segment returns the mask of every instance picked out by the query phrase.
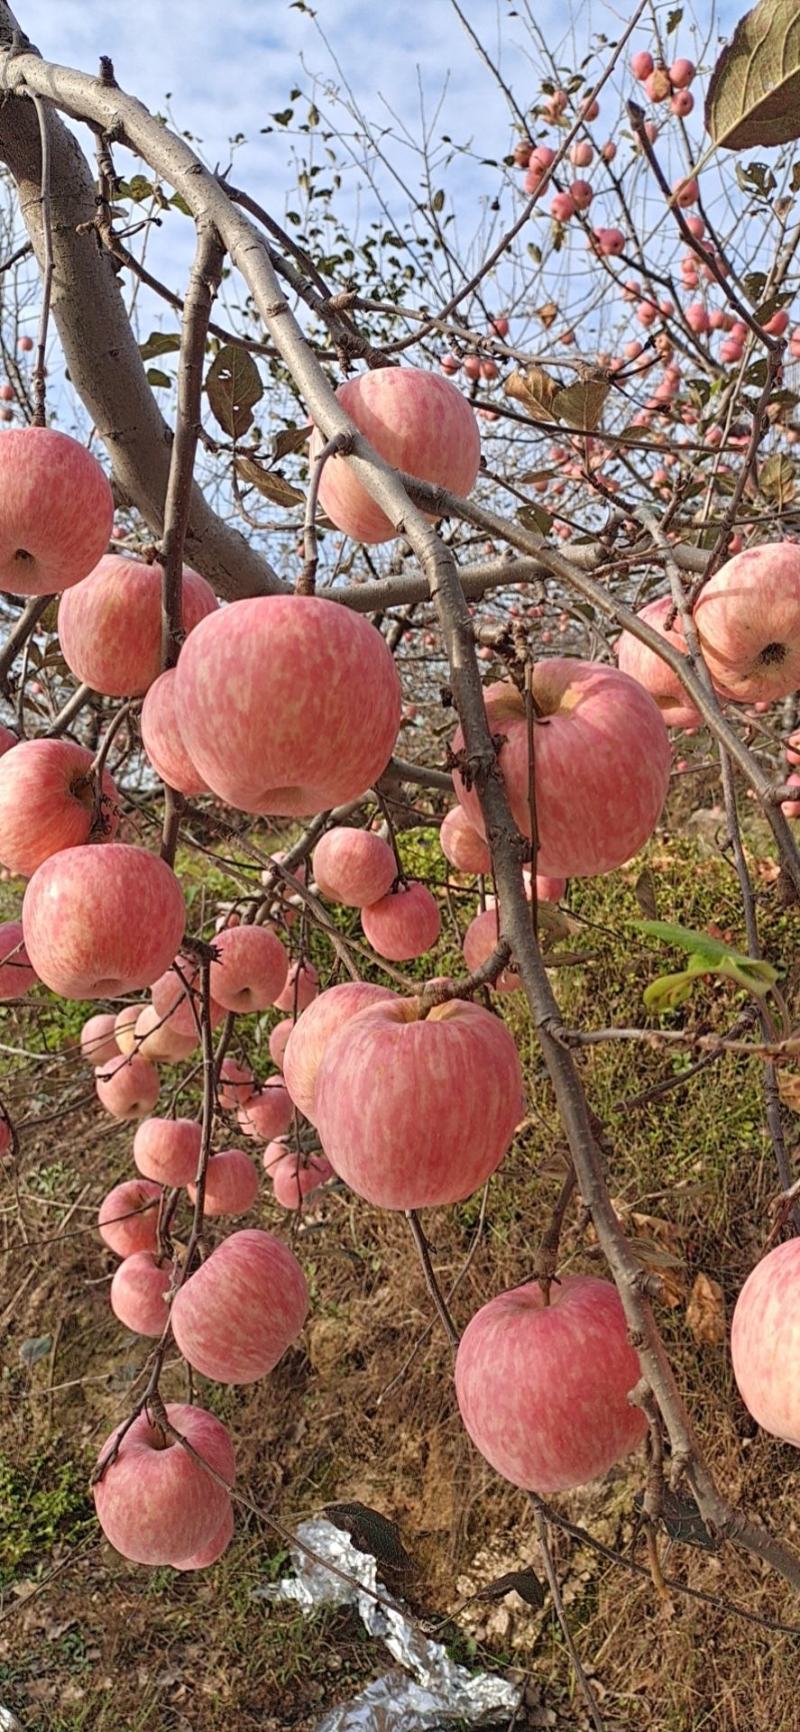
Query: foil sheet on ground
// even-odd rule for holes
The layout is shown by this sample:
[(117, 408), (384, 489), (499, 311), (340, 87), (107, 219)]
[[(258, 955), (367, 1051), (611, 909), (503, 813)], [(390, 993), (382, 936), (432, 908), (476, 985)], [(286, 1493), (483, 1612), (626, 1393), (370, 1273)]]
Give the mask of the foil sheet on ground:
[[(513, 1714), (519, 1705), (522, 1686), (496, 1675), (470, 1672), (450, 1658), (442, 1644), (424, 1635), (380, 1581), (375, 1558), (355, 1548), (348, 1534), (323, 1517), (300, 1524), (296, 1538), (322, 1561), (311, 1560), (298, 1546), (291, 1549), (295, 1575), (256, 1591), (256, 1597), (277, 1601), (293, 1601), (310, 1613), (323, 1606), (354, 1606), (368, 1633), (383, 1642), (398, 1665), (366, 1687), (357, 1697), (323, 1715), (314, 1732), (436, 1732), (453, 1719), (473, 1726), (488, 1726)], [(371, 1597), (378, 1592), (383, 1604)], [(343, 1573), (337, 1576), (326, 1564)]]

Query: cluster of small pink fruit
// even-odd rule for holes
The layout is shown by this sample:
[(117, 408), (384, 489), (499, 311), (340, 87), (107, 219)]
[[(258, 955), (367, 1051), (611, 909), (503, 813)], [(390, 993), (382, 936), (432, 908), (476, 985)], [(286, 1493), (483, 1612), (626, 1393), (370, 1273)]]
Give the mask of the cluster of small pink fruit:
[(694, 103), (690, 90), (696, 71), (694, 63), (683, 57), (678, 58), (668, 67), (661, 61), (657, 64), (649, 51), (639, 50), (632, 56), (630, 65), (633, 75), (643, 86), (646, 94), (651, 102), (656, 104), (669, 100), (672, 112), (681, 118), (685, 118), (693, 111)]

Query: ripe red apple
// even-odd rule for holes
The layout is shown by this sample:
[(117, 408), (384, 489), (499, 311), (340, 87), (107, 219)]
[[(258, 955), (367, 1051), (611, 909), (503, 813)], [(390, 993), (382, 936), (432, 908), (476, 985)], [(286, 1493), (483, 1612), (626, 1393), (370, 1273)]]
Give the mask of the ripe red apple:
[(180, 731), (176, 698), (175, 669), (171, 668), (160, 674), (147, 689), (141, 713), (141, 730), (142, 742), (149, 761), (161, 779), (172, 788), (188, 796), (209, 792), (207, 785), (195, 768), (183, 743)]
[(491, 861), (488, 848), (483, 837), (470, 822), (461, 806), (457, 805), (444, 816), (439, 833), (440, 846), (446, 858), (457, 871), (470, 874), (485, 874), (491, 870)]
[(224, 1384), (246, 1384), (261, 1378), (273, 1368), (304, 1325), (308, 1307), (308, 1288), (300, 1265), (290, 1249), (268, 1233), (255, 1229), (244, 1229), (227, 1237), (177, 1292), (172, 1308), (173, 1335), (180, 1351), (195, 1370)]
[[(480, 465), (480, 434), (471, 404), (446, 377), (417, 368), (391, 367), (365, 372), (339, 386), (336, 395), (342, 407), (381, 457), (396, 469), (465, 497), (474, 485)], [(334, 457), (325, 463), (319, 487), (319, 505), (339, 529), (357, 541), (373, 544), (393, 539), (398, 532), (383, 511), (371, 499), (346, 458)], [(315, 428), (309, 448), (309, 461), (312, 465), (323, 443)]]
[(170, 1268), (159, 1262), (152, 1251), (144, 1250), (125, 1258), (117, 1267), (110, 1286), (110, 1303), (114, 1314), (124, 1326), (135, 1333), (160, 1338), (169, 1320), (169, 1306), (165, 1297), (170, 1287)]
[(98, 1225), (102, 1239), (116, 1255), (124, 1258), (141, 1251), (156, 1252), (158, 1205), (162, 1193), (159, 1185), (148, 1180), (138, 1178), (118, 1183), (104, 1198), (98, 1213)]
[[(684, 727), (699, 726), (701, 718), (675, 674), (655, 653), (625, 630), (616, 643), (616, 653), (619, 667), (648, 691), (658, 706), (667, 726)], [(683, 654), (687, 654), (686, 641), (678, 619), (667, 633), (663, 624), (673, 609), (672, 597), (667, 595), (648, 602), (637, 615)]]
[(118, 793), (111, 776), (103, 771), (101, 803), (95, 825), (95, 781), (91, 775), (92, 753), (81, 745), (62, 739), (23, 740), (0, 760), (0, 863), (13, 873), (29, 877), (43, 861), (56, 852), (93, 840), (106, 840), (114, 835), (119, 821)]
[(392, 961), (410, 960), (423, 954), (436, 944), (441, 930), (441, 920), (438, 903), (425, 885), (415, 882), (400, 885), (377, 902), (362, 909), (361, 922), (365, 937), (378, 955)]
[(286, 1047), (283, 1070), (285, 1084), (293, 1102), (311, 1123), (316, 1123), (314, 1101), (317, 1072), (328, 1042), (350, 1019), (367, 1007), (397, 997), (392, 991), (381, 986), (362, 982), (344, 982), (325, 991), (299, 1016)]
[(118, 1052), (128, 1055), (136, 1051), (135, 1027), (140, 1013), (140, 1006), (135, 1004), (123, 1007), (114, 1018), (115, 1041)]
[[(259, 1174), (251, 1158), (242, 1150), (232, 1149), (210, 1156), (207, 1166), (204, 1211), (206, 1216), (237, 1216), (246, 1214), (259, 1194)], [(195, 1184), (191, 1181), (186, 1188), (193, 1204), (196, 1194)]]
[[(496, 948), (499, 941), (499, 920), (496, 906), (490, 906), (476, 915), (465, 931), (462, 946), (465, 961), (470, 974), (475, 973), (488, 959)], [(521, 980), (516, 970), (510, 962), (494, 980), (493, 989), (501, 994), (521, 989)]]
[(393, 851), (387, 842), (373, 831), (337, 825), (323, 836), (312, 854), (312, 871), (320, 894), (346, 906), (359, 908), (379, 900), (390, 890), (398, 871)]
[[(160, 1431), (143, 1410), (120, 1441), (118, 1454), (92, 1489), (101, 1530), (114, 1548), (133, 1562), (154, 1565), (169, 1565), (180, 1570), (200, 1567), (220, 1554), (214, 1548), (223, 1534), (231, 1532), (231, 1508), (229, 1492), (202, 1467), (202, 1460), (230, 1487), (235, 1479), (234, 1453), (227, 1429), (217, 1417), (196, 1406), (168, 1402), (166, 1409), (167, 1421), (190, 1443), (200, 1462), (173, 1437)], [(118, 1428), (104, 1441), (99, 1460), (108, 1452), (117, 1435)]]
[(311, 1194), (333, 1176), (333, 1169), (327, 1158), (320, 1154), (311, 1154), (304, 1162), (294, 1151), (284, 1150), (276, 1160), (274, 1151), (268, 1164), (267, 1157), (280, 1145), (271, 1144), (265, 1152), (264, 1164), (271, 1173), (275, 1201), (282, 1207), (293, 1210), (300, 1209), (305, 1198)]
[(622, 1303), (612, 1283), (593, 1277), (568, 1274), (551, 1287), (548, 1307), (536, 1280), (498, 1295), (474, 1315), (461, 1338), (455, 1365), (456, 1394), (463, 1423), (477, 1449), (501, 1475), (515, 1485), (546, 1495), (580, 1486), (603, 1475), (638, 1444), (646, 1432), (645, 1414), (626, 1399), (640, 1377), (638, 1358), (629, 1341)]
[[(201, 971), (199, 965), (183, 955), (175, 955), (174, 962), (178, 967), (170, 966), (151, 983), (151, 998), (154, 1008), (172, 1033), (198, 1041), (198, 1020), (202, 1007), (202, 990)], [(210, 1002), (210, 1021), (212, 1029), (217, 1027), (225, 1013), (212, 996)]]
[(89, 1018), (83, 1025), (80, 1038), (81, 1054), (95, 1070), (116, 1059), (119, 1051), (115, 1036), (115, 1016), (110, 1013), (100, 1013)]
[(185, 910), (182, 892), (174, 873), (161, 859), (141, 848), (111, 842), (102, 847), (72, 847), (50, 857), (36, 870), (25, 891), (22, 914), (25, 941), (32, 967), (51, 990), (66, 998), (116, 997), (151, 984), (163, 971), (178, 949), (185, 927)]
[[(63, 657), (76, 678), (89, 684), (95, 691), (111, 696), (134, 696), (144, 694), (161, 672), (161, 598), (163, 574), (161, 566), (108, 554), (59, 604), (58, 631)], [(212, 587), (198, 574), (184, 567), (182, 584), (184, 632), (191, 634), (201, 620), (218, 609)]]
[(189, 1057), (199, 1045), (199, 1038), (197, 1034), (186, 1036), (176, 1033), (169, 1022), (162, 1019), (152, 1004), (146, 1004), (138, 1013), (133, 1029), (133, 1049), (143, 1058), (156, 1063), (177, 1064)]
[(291, 1017), (287, 1017), (273, 1027), (269, 1036), (269, 1051), (273, 1062), (278, 1069), (282, 1071), (287, 1044), (295, 1026), (295, 1020)]
[(140, 1119), (152, 1112), (159, 1095), (159, 1075), (155, 1065), (135, 1054), (127, 1057), (122, 1055), (96, 1072), (95, 1079), (97, 1096), (102, 1106), (114, 1117), (125, 1120)]
[(256, 1091), (256, 1085), (253, 1073), (248, 1066), (242, 1065), (230, 1057), (225, 1057), (220, 1068), (219, 1083), (217, 1092), (219, 1101), (224, 1108), (232, 1109), (245, 1104), (252, 1099)]
[(798, 1343), (800, 1339), (800, 1238), (795, 1237), (774, 1247), (752, 1270), (737, 1299), (731, 1327), (731, 1356), (736, 1383), (745, 1406), (760, 1426), (772, 1435), (800, 1448), (800, 1389), (796, 1374)]
[(362, 1010), (328, 1042), (317, 1073), (314, 1106), (322, 1146), (334, 1169), (356, 1193), (382, 1208), (405, 1209), (457, 1202), (471, 1195), (499, 1165), (523, 1116), (522, 1078), (515, 1044), (503, 1022), (482, 1007), (459, 999), (435, 1006), (422, 1018), (420, 999), (393, 999)]
[(23, 927), (19, 921), (0, 922), (0, 1001), (21, 997), (37, 980), (37, 974), (31, 964), (23, 938)]
[(225, 929), (215, 936), (214, 945), (219, 958), (210, 967), (210, 987), (213, 999), (227, 1011), (243, 1014), (263, 1010), (273, 1004), (285, 986), (289, 964), (284, 946), (271, 928), (249, 924)]
[(242, 1132), (253, 1140), (266, 1142), (284, 1134), (289, 1129), (293, 1115), (293, 1102), (282, 1078), (268, 1078), (237, 1110), (237, 1121)]
[(557, 905), (562, 899), (566, 890), (566, 879), (562, 877), (554, 877), (536, 874), (536, 893), (538, 902), (550, 902)]
[(0, 757), (20, 743), (17, 735), (4, 725), (0, 724)]
[(110, 485), (96, 458), (73, 438), (48, 428), (27, 426), (4, 433), (0, 474), (0, 591), (29, 596), (62, 592), (84, 578), (105, 551), (111, 532), (114, 508)]
[(723, 683), (735, 701), (772, 700), (794, 693), (800, 685), (800, 547), (794, 542), (785, 541), (752, 547), (728, 560), (711, 578), (701, 592), (694, 615), (706, 661), (715, 683)]
[(173, 1187), (185, 1186), (195, 1178), (201, 1146), (201, 1127), (198, 1121), (180, 1118), (147, 1117), (137, 1128), (133, 1142), (133, 1159), (138, 1170), (144, 1177), (162, 1185)]
[(356, 798), (383, 772), (391, 755), (400, 721), (401, 695), (397, 670), (383, 637), (366, 619), (346, 608), (316, 597), (266, 596), (236, 602), (204, 620), (183, 646), (177, 667), (176, 696), (183, 740), (192, 761), (215, 794), (242, 811), (296, 816), (312, 814)]
[(631, 57), (630, 65), (633, 75), (638, 81), (643, 82), (650, 76), (654, 69), (655, 63), (652, 56), (648, 51), (640, 50)]
[[(653, 832), (666, 797), (671, 763), (670, 739), (655, 701), (635, 680), (615, 668), (568, 658), (554, 658), (534, 665), (531, 677), (540, 720), (535, 723), (536, 806), (540, 844), (536, 868), (545, 875), (580, 877), (609, 872), (633, 856)], [(491, 685), (484, 696), (491, 733), (506, 736), (498, 757), (514, 819), (524, 836), (531, 837), (528, 774), (528, 736), (524, 700), (512, 683)], [(456, 794), (472, 823), (484, 833), (479, 801), (475, 788), (468, 790), (457, 770), (453, 776)], [(464, 747), (460, 728), (453, 741), (454, 752)]]
[(319, 977), (316, 968), (308, 960), (294, 962), (289, 968), (285, 984), (273, 1001), (274, 1008), (293, 1015), (304, 1011), (317, 996), (319, 989)]
[(686, 90), (694, 78), (696, 69), (694, 63), (685, 58), (678, 58), (670, 65), (669, 72), (670, 82), (674, 89), (681, 90)]

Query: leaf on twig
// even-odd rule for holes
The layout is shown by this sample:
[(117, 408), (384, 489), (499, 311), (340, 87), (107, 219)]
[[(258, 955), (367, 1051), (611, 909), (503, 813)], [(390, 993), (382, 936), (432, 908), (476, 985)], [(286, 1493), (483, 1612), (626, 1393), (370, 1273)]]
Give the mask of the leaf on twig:
[(308, 424), (304, 426), (291, 426), (283, 429), (275, 435), (272, 444), (273, 454), (276, 461), (287, 455), (302, 450), (307, 443), (311, 435), (311, 428)]
[(552, 517), (544, 508), (531, 502), (516, 509), (515, 516), (523, 528), (545, 535), (549, 533), (552, 526)]
[(642, 871), (636, 881), (634, 891), (637, 903), (643, 916), (652, 920), (657, 920), (657, 906), (655, 877), (651, 867), (646, 866)]
[(723, 1290), (718, 1282), (701, 1272), (695, 1279), (687, 1305), (686, 1321), (697, 1344), (716, 1346), (722, 1345), (726, 1338), (726, 1320)]
[(696, 979), (708, 974), (717, 974), (759, 998), (765, 998), (778, 978), (778, 971), (767, 961), (751, 958), (709, 934), (655, 920), (646, 919), (634, 922), (639, 929), (689, 953), (690, 960), (686, 971), (661, 977), (649, 984), (644, 993), (644, 1002), (648, 1007), (661, 1011), (674, 1008), (689, 997)]
[(253, 419), (252, 408), (262, 397), (264, 388), (257, 366), (247, 351), (233, 344), (226, 344), (219, 350), (206, 376), (206, 389), (211, 409), (217, 421), (230, 438), (239, 439), (250, 429)]
[(151, 333), (143, 344), (139, 345), (140, 355), (144, 361), (169, 353), (180, 351), (181, 341), (180, 337), (177, 333), (157, 332)]
[(778, 1089), (781, 1102), (791, 1111), (800, 1112), (800, 1074), (786, 1070), (779, 1070), (777, 1074)]
[(550, 421), (554, 418), (553, 411), (554, 400), (561, 390), (561, 385), (536, 364), (530, 363), (523, 373), (516, 369), (509, 374), (504, 382), (504, 391), (506, 395), (521, 403), (531, 417), (536, 420)]
[(778, 146), (800, 137), (800, 12), (796, 0), (761, 0), (739, 21), (731, 41), (718, 58), (708, 88), (705, 107), (705, 125), (713, 141), (726, 149), (741, 150), (757, 146)]
[(476, 1593), (475, 1598), (479, 1600), (498, 1601), (512, 1591), (517, 1593), (526, 1604), (538, 1608), (545, 1602), (545, 1588), (530, 1566), (506, 1573), (484, 1586)]
[(582, 431), (593, 432), (598, 428), (604, 406), (610, 391), (610, 383), (606, 378), (588, 377), (575, 381), (566, 388), (559, 391), (553, 402), (553, 410), (557, 418)]
[[(660, 1517), (665, 1530), (671, 1539), (709, 1551), (717, 1551), (718, 1544), (707, 1527), (693, 1499), (687, 1494), (678, 1494), (665, 1485), (660, 1492)], [(643, 1503), (643, 1493), (637, 1493), (634, 1497), (634, 1506), (641, 1511)]]
[(559, 314), (559, 309), (556, 302), (550, 301), (544, 305), (541, 309), (537, 310), (536, 315), (545, 327), (546, 329), (550, 328), (557, 318)]
[(765, 461), (758, 474), (758, 482), (760, 490), (767, 499), (773, 501), (780, 508), (793, 501), (796, 490), (796, 476), (794, 466), (788, 457), (775, 453)]
[(377, 1562), (395, 1570), (406, 1571), (411, 1568), (411, 1561), (400, 1539), (396, 1524), (380, 1513), (358, 1501), (326, 1505), (323, 1512), (335, 1526), (348, 1533), (356, 1550), (373, 1556)]
[(243, 481), (256, 488), (259, 493), (276, 505), (289, 508), (303, 501), (304, 497), (303, 493), (288, 482), (277, 472), (265, 469), (250, 458), (242, 456), (236, 459), (236, 471)]

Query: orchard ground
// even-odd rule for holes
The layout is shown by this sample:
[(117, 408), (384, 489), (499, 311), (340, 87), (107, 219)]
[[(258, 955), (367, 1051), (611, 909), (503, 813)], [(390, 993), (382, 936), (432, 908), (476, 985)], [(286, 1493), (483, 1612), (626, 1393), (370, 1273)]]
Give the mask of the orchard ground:
[[(262, 1515), (236, 1507), (236, 1538), (215, 1570), (189, 1576), (128, 1565), (101, 1539), (86, 1490), (99, 1439), (126, 1410), (149, 1344), (120, 1330), (107, 1301), (115, 1261), (95, 1233), (96, 1205), (111, 1183), (129, 1175), (132, 1126), (111, 1123), (97, 1108), (87, 1071), (72, 1052), (86, 1008), (34, 996), (16, 1021), (15, 1043), (55, 1057), (36, 1069), (30, 1131), (16, 1176), (6, 1170), (0, 1192), (4, 1292), (0, 1488), (11, 1517), (0, 1539), (0, 1593), (15, 1617), (0, 1629), (0, 1701), (17, 1713), (26, 1732), (203, 1732), (305, 1729), (391, 1664), (351, 1613), (325, 1611), (310, 1619), (252, 1596), (286, 1569), (285, 1531), (334, 1502), (359, 1500), (396, 1521), (413, 1568), (401, 1591), (419, 1614), (446, 1617), (441, 1636), (465, 1665), (518, 1667), (530, 1674), (530, 1705), (516, 1727), (588, 1725), (552, 1611), (532, 1611), (515, 1595), (463, 1605), (476, 1588), (528, 1563), (543, 1573), (524, 1495), (499, 1480), (471, 1447), (456, 1412), (449, 1347), (437, 1324), (398, 1381), (393, 1382), (433, 1314), (404, 1218), (372, 1209), (337, 1185), (312, 1198), (296, 1237), (313, 1298), (307, 1329), (270, 1377), (242, 1390), (201, 1382), (200, 1399), (231, 1424), (241, 1489)], [(797, 1542), (797, 1452), (756, 1431), (736, 1394), (726, 1344), (733, 1300), (767, 1240), (777, 1182), (765, 1129), (758, 1067), (728, 1056), (650, 1104), (633, 1099), (692, 1062), (690, 1056), (613, 1043), (588, 1050), (581, 1062), (591, 1102), (612, 1148), (618, 1204), (642, 1258), (668, 1275), (676, 1303), (657, 1312), (711, 1462), (730, 1491)], [(661, 1601), (650, 1582), (561, 1535), (556, 1543), (559, 1573), (573, 1631), (599, 1691), (609, 1732), (795, 1731), (797, 1643), (673, 1591)], [(633, 926), (653, 890), (659, 918), (742, 938), (737, 883), (702, 774), (678, 777), (665, 824), (631, 867), (569, 888), (567, 903), (576, 921), (563, 949), (587, 958), (556, 973), (566, 1019), (582, 1026), (641, 1024), (643, 987), (676, 964)], [(529, 1094), (529, 1120), (490, 1185), (483, 1232), (453, 1308), (460, 1327), (491, 1294), (526, 1278), (563, 1174), (558, 1126), (527, 1015), (514, 994), (499, 1005), (519, 1043)], [(673, 1540), (662, 1557), (666, 1575), (765, 1617), (798, 1624), (790, 1587), (730, 1546), (717, 1552)], [(632, 1504), (643, 1475), (635, 1458), (603, 1483), (553, 1500), (605, 1544), (646, 1562)], [(753, 824), (746, 835), (767, 956), (796, 956), (800, 910), (780, 908), (765, 832)], [(480, 1198), (424, 1217), (436, 1267), (447, 1286), (463, 1267), (479, 1223)], [(454, 919), (466, 927), (475, 898), (442, 899), (443, 935), (438, 951), (412, 966), (421, 977), (457, 968)], [(572, 1206), (562, 1242), (561, 1269), (603, 1273), (580, 1204)], [(733, 987), (708, 981), (696, 990), (692, 1026), (730, 1025)], [(186, 854), (177, 867), (195, 899), (237, 894), (237, 883)], [(431, 831), (401, 837), (408, 867), (442, 877)], [(277, 1013), (246, 1020), (247, 1045), (261, 1076), (270, 1071), (266, 1039)], [(287, 1231), (265, 1185), (245, 1224)], [(163, 1378), (166, 1399), (186, 1399), (185, 1371), (176, 1365)], [(694, 1289), (699, 1275), (722, 1284), (726, 1321), (713, 1298)], [(0, 886), (0, 919), (14, 914), (17, 886)], [(18, 1058), (2, 1053), (5, 1091), (13, 1095)]]

